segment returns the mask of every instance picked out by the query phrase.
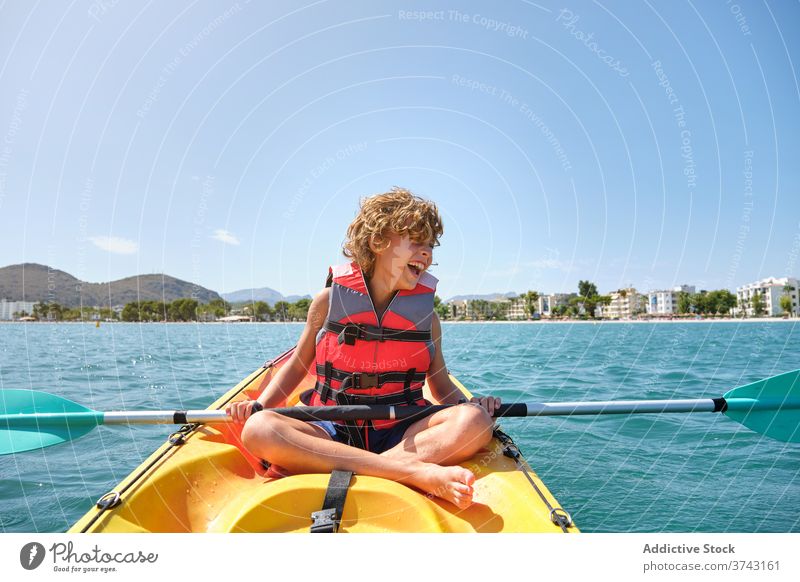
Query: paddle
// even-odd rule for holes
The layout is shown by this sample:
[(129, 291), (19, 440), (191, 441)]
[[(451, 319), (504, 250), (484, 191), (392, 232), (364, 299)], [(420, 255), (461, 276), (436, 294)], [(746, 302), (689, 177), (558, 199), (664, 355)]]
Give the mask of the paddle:
[[(721, 412), (754, 431), (780, 441), (800, 443), (800, 369), (732, 389), (721, 398), (685, 400), (660, 400), (503, 404), (495, 412), (495, 417), (555, 416), (662, 413)], [(224, 410), (99, 412), (52, 394), (27, 390), (0, 390), (0, 454), (8, 454), (37, 449), (65, 442), (82, 436), (101, 424), (173, 424), (230, 422)], [(348, 406), (275, 408), (273, 412), (301, 420), (389, 420), (422, 417), (448, 407), (443, 405), (421, 407), (417, 406), (354, 405)]]

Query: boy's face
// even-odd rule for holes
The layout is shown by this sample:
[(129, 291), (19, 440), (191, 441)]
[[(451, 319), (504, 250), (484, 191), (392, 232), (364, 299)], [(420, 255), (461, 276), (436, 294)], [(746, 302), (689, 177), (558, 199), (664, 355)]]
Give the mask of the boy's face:
[(408, 233), (402, 234), (391, 232), (384, 237), (390, 242), (387, 247), (376, 252), (375, 274), (381, 273), (389, 276), (393, 289), (398, 290), (405, 289), (410, 290), (416, 286), (422, 273), (431, 265), (433, 249), (429, 241), (420, 242), (412, 240)]

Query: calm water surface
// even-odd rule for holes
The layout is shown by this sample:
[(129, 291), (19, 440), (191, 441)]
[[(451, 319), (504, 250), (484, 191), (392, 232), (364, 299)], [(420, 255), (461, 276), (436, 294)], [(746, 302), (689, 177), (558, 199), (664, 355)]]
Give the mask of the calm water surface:
[[(585, 532), (800, 532), (800, 445), (777, 442), (754, 433), (718, 414), (609, 417), (507, 419), (502, 427), (513, 436), (536, 471)], [(718, 322), (654, 324), (456, 324), (444, 326), (444, 352), (450, 370), (475, 393), (500, 395), (506, 401), (553, 401), (716, 397), (736, 386), (800, 367), (800, 326), (793, 322), (757, 323)], [(145, 324), (86, 325), (82, 324), (0, 324), (0, 388), (44, 389), (95, 409), (202, 409), (264, 362), (294, 344), (303, 328), (298, 324)], [(0, 457), (0, 532), (63, 532), (165, 440), (171, 427), (146, 427), (101, 427), (79, 440), (40, 451)]]

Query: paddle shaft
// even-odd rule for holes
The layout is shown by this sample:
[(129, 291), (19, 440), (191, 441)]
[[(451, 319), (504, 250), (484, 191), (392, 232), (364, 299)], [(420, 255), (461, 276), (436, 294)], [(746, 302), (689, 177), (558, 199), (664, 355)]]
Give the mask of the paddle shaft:
[[(716, 398), (709, 399), (614, 401), (544, 403), (521, 403), (503, 404), (494, 411), (494, 418), (507, 417), (564, 416), (681, 413), (772, 410), (781, 409), (800, 409), (800, 401), (783, 401), (779, 399)], [(190, 410), (184, 411), (57, 412), (21, 414), (0, 414), (0, 428), (15, 428), (26, 429), (67, 424), (74, 427), (107, 424), (168, 424), (223, 423), (232, 421), (224, 410)], [(401, 420), (415, 418), (420, 419), (454, 405), (408, 406), (366, 405), (344, 405), (340, 406), (294, 407), (274, 408), (269, 411), (302, 421)]]
[[(493, 415), (497, 417), (559, 416), (661, 413), (721, 412), (731, 405), (753, 406), (755, 402), (748, 399), (719, 399), (576, 402), (550, 403), (522, 403), (502, 404)], [(90, 413), (82, 412), (19, 414), (0, 415), (0, 425), (11, 428), (18, 427), (44, 426), (67, 422), (72, 425), (103, 424), (173, 424), (230, 422), (230, 417), (222, 410), (190, 410), (186, 411), (141, 411)], [(304, 421), (335, 420), (399, 420), (417, 417), (421, 418), (450, 407), (450, 405), (415, 406), (359, 405), (273, 408), (272, 412)], [(749, 401), (740, 404), (738, 400)]]
[[(495, 410), (494, 417), (562, 416), (630, 414), (716, 412), (724, 412), (729, 409), (744, 410), (772, 410), (783, 406), (788, 408), (797, 407), (797, 403), (744, 398), (712, 399), (613, 401), (548, 403), (521, 403), (503, 404)], [(412, 406), (362, 405), (342, 405), (344, 406), (290, 407), (269, 409), (275, 413), (305, 421), (328, 420), (400, 420), (415, 417), (421, 418), (453, 406), (450, 405)], [(144, 424), (157, 423), (170, 424), (226, 422), (230, 420), (224, 411), (150, 412), (105, 412), (105, 424), (125, 424), (129, 423)]]

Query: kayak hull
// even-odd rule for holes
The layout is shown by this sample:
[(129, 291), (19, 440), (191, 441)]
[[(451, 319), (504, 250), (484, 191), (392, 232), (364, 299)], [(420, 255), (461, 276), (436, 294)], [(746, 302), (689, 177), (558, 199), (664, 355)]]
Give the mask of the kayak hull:
[[(311, 513), (321, 509), (329, 478), (327, 474), (307, 474), (276, 478), (268, 477), (261, 461), (241, 447), (241, 427), (233, 424), (188, 425), (173, 436), (106, 496), (74, 525), (69, 532), (218, 532), (309, 532)], [(396, 482), (374, 477), (358, 475), (353, 477), (344, 507), (340, 532), (545, 532), (560, 533), (564, 530), (551, 519), (551, 509), (560, 507), (558, 503), (522, 458), (518, 463), (504, 454), (504, 444), (494, 438), (490, 445), (461, 465), (475, 472), (474, 505), (464, 510)], [(254, 372), (212, 405), (209, 409), (222, 409), (232, 400), (256, 397), (289, 355), (285, 354), (273, 364)], [(307, 377), (290, 398), (290, 404), (296, 404), (302, 391), (313, 385), (313, 378)], [(567, 532), (578, 532), (572, 525)]]

